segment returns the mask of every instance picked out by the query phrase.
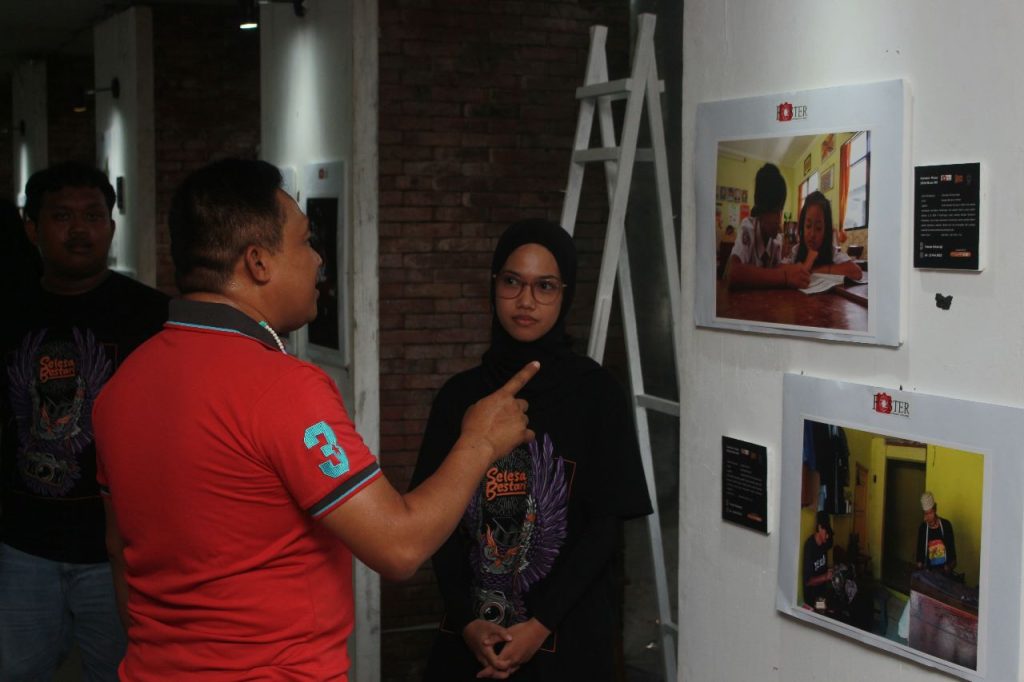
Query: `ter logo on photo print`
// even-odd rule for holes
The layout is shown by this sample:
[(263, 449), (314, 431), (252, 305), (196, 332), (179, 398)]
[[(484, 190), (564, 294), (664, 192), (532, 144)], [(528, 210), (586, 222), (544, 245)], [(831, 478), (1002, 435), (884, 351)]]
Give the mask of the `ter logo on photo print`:
[(910, 407), (909, 402), (897, 400), (893, 400), (889, 394), (881, 392), (874, 394), (873, 402), (873, 408), (876, 412), (898, 416), (909, 417)]
[(787, 122), (793, 120), (806, 119), (807, 115), (807, 109), (806, 105), (794, 105), (789, 102), (781, 102), (776, 109), (776, 120), (782, 122)]

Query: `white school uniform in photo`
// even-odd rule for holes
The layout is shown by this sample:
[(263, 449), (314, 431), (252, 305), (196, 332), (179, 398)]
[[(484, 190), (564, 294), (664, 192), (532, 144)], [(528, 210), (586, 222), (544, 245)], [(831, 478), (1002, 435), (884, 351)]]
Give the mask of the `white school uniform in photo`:
[(770, 268), (778, 266), (782, 261), (782, 250), (781, 235), (777, 235), (766, 243), (762, 239), (759, 227), (759, 218), (747, 217), (741, 222), (739, 232), (730, 255), (738, 258), (742, 263), (761, 267)]
[[(832, 264), (836, 265), (852, 261), (850, 257), (837, 246), (833, 246), (833, 253)], [(799, 248), (799, 244), (793, 246), (789, 255), (781, 261), (782, 263), (789, 264), (797, 263), (797, 256)]]

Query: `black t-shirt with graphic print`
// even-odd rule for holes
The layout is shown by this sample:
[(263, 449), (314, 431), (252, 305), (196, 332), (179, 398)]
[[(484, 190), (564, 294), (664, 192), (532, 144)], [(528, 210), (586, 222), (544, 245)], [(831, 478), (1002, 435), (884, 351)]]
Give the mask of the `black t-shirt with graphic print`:
[(802, 578), (804, 587), (804, 602), (814, 607), (818, 598), (827, 596), (831, 588), (829, 584), (810, 585), (808, 580), (828, 573), (827, 545), (818, 545), (813, 534), (805, 541), (804, 550)]
[[(446, 609), (441, 628), (430, 656), (424, 680), (454, 682), (474, 680), (481, 667), (464, 643), (460, 633), (469, 621), (479, 618), (509, 626), (535, 617), (553, 632), (530, 661), (509, 679), (541, 682), (569, 680), (608, 681), (613, 680), (616, 621), (619, 609), (614, 570), (615, 556), (620, 547), (621, 520), (652, 513), (627, 396), (608, 371), (594, 364), (591, 371), (565, 372), (562, 380), (543, 394), (530, 396), (529, 421), (537, 440), (517, 447), (488, 469), (458, 528), (432, 559)], [(435, 398), (412, 481), (415, 487), (438, 469), (458, 437), (463, 416), (470, 405), (493, 390), (482, 367), (477, 367), (450, 378)]]
[[(104, 513), (97, 483), (91, 412), (96, 395), (127, 354), (160, 329), (167, 316), (168, 296), (113, 271), (97, 288), (77, 296), (54, 295), (36, 286), (22, 293), (12, 304), (0, 336), (3, 365), (0, 384), (0, 541), (22, 551), (51, 560), (75, 563), (98, 563), (108, 560), (104, 543)], [(147, 454), (144, 442), (139, 445), (140, 464)]]

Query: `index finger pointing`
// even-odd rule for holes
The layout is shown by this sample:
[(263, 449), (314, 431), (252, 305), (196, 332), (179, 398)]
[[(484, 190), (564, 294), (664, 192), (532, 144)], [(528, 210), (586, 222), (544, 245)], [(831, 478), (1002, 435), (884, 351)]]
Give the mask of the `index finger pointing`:
[(540, 363), (537, 361), (532, 361), (525, 366), (509, 379), (509, 380), (500, 390), (507, 392), (513, 396), (519, 392), (540, 369)]

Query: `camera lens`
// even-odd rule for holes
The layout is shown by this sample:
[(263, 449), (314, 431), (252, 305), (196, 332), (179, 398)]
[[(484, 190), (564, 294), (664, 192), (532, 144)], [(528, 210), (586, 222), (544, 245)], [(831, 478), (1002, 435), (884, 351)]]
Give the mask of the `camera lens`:
[(480, 618), (486, 621), (494, 623), (501, 623), (504, 617), (504, 608), (501, 604), (491, 601), (489, 601), (482, 604), (480, 608)]

